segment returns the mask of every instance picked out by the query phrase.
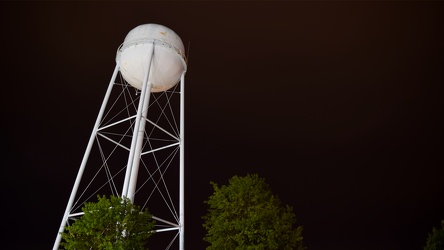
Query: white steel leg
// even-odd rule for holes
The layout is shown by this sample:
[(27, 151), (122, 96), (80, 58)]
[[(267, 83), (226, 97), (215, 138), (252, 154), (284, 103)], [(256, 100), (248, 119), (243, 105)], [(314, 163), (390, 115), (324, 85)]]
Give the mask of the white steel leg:
[(65, 226), (67, 222), (70, 211), (72, 208), (76, 194), (80, 184), (86, 164), (90, 154), (96, 135), (108, 101), (110, 95), (121, 63), (117, 60), (113, 74), (103, 101), (91, 135), (80, 167), (76, 178), (75, 183), (70, 196), (57, 236), (52, 250), (58, 250), (62, 237), (62, 233), (64, 232)]

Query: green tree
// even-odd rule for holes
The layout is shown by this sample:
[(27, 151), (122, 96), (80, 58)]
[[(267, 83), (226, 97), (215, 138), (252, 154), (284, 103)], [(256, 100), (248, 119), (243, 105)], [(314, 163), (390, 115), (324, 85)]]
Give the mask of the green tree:
[(441, 229), (437, 229), (434, 227), (433, 226), (432, 232), (428, 234), (428, 239), (427, 237), (426, 245), (424, 248), (424, 250), (444, 250), (444, 220), (442, 221), (441, 222)]
[(71, 225), (66, 227), (66, 231), (61, 235), (64, 240), (61, 244), (66, 250), (87, 250), (91, 249), (104, 250), (137, 250), (144, 249), (147, 239), (152, 235), (155, 222), (147, 210), (141, 210), (139, 206), (133, 205), (128, 198), (123, 198), (112, 196), (108, 199), (104, 196), (102, 197), (98, 196), (98, 202), (94, 203), (86, 203), (82, 209), (84, 215), (77, 220)]
[(204, 222), (203, 227), (208, 231), (203, 240), (211, 244), (207, 250), (244, 249), (306, 249), (303, 247), (302, 226), (295, 227), (296, 218), (291, 206), (282, 206), (278, 197), (273, 195), (270, 188), (263, 178), (259, 178), (257, 174), (251, 175), (249, 174), (244, 177), (235, 176), (230, 179), (228, 185), (219, 187), (216, 183), (211, 182), (214, 192), (205, 203), (209, 205), (208, 213), (203, 216)]

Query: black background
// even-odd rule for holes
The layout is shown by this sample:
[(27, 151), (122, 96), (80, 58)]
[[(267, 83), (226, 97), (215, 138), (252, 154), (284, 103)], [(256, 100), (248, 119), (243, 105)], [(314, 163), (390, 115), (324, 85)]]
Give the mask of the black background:
[(444, 4), (440, 2), (332, 2), (328, 1), (272, 2), (1, 2), (2, 29), (1, 128), (2, 156), (1, 193), (5, 249), (51, 249), (53, 244), (78, 168), (115, 64), (115, 52), (130, 29), (145, 23), (158, 23), (175, 30), (189, 50), (186, 83), (186, 248), (204, 250), (202, 219), (207, 207), (202, 203), (212, 192), (210, 180), (223, 184), (234, 175), (257, 173), (267, 181), (283, 203), (293, 206), (307, 246), (310, 250), (337, 249), (421, 249), (432, 226), (438, 227), (444, 218), (443, 110), (444, 50), (443, 28)]

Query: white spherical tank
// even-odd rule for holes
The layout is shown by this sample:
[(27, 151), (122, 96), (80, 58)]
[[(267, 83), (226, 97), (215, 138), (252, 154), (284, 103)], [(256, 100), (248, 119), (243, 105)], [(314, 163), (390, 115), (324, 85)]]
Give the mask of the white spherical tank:
[(162, 25), (156, 24), (144, 24), (136, 27), (129, 32), (124, 40), (123, 44), (119, 48), (117, 54), (117, 60), (120, 60), (120, 71), (124, 79), (132, 86), (140, 90), (142, 87), (145, 74), (147, 70), (150, 58), (149, 52), (150, 46), (154, 46), (148, 82), (152, 85), (151, 92), (158, 92), (165, 91), (176, 85), (179, 81), (182, 73), (186, 70), (186, 64), (184, 58), (184, 46), (179, 36), (172, 30)]

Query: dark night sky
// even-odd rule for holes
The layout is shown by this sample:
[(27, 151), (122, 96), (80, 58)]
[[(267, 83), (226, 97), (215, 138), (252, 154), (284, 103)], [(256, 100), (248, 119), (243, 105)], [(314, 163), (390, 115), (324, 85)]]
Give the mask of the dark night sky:
[[(159, 23), (175, 31), (190, 50), (186, 84), (186, 245), (188, 249), (204, 249), (202, 221), (200, 217), (207, 212), (203, 202), (212, 192), (210, 180), (223, 184), (232, 176), (256, 173), (265, 178), (282, 202), (293, 206), (307, 246), (310, 250), (400, 249), (405, 250), (421, 249), (430, 230), (444, 219), (443, 109), (444, 57), (444, 3), (440, 2), (272, 2), (37, 2), (1, 2), (2, 48), (1, 132), (3, 169), (1, 183), (3, 226), (7, 230), (1, 245), (8, 249), (51, 249), (92, 128), (115, 64), (115, 52), (130, 29), (145, 23)], [(13, 234), (21, 240), (11, 241)]]

